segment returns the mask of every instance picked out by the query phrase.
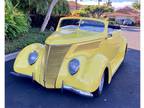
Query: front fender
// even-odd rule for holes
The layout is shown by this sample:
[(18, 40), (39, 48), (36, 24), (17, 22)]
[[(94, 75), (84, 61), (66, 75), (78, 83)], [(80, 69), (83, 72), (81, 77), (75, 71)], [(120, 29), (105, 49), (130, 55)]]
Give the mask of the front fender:
[[(42, 62), (42, 58), (43, 58), (45, 52), (45, 48), (44, 45), (38, 43), (34, 43), (34, 44), (29, 45), (20, 51), (20, 52), (16, 58), (14, 65), (14, 71), (17, 73), (24, 74), (22, 75), (32, 76), (34, 72), (37, 72), (37, 74), (41, 71), (40, 68)], [(38, 58), (36, 62), (32, 65), (29, 65), (28, 61), (28, 57), (29, 55), (32, 51), (36, 51), (38, 54)]]
[(100, 54), (98, 54), (93, 56), (89, 58), (88, 58), (84, 56), (73, 57), (79, 59), (81, 66), (80, 64), (80, 68), (78, 72), (74, 75), (73, 76), (71, 75), (70, 74), (68, 70), (68, 64), (71, 59), (69, 59), (65, 60), (60, 71), (57, 81), (56, 86), (59, 88), (61, 88), (62, 84), (70, 86), (75, 88), (78, 89), (90, 92), (94, 92), (98, 87), (101, 79), (101, 77), (106, 67), (108, 67), (109, 69), (108, 59), (104, 56)]

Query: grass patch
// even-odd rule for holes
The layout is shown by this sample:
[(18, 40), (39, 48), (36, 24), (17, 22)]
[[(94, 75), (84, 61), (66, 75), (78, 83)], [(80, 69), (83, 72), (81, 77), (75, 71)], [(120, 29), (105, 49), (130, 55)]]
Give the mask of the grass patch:
[(34, 28), (30, 29), (28, 33), (23, 34), (17, 38), (13, 40), (7, 40), (6, 38), (5, 43), (5, 52), (6, 54), (17, 51), (21, 49), (30, 44), (35, 43), (40, 43), (44, 44), (44, 43), (46, 39), (52, 32), (51, 32), (47, 30), (44, 31), (46, 32), (40, 33), (39, 30), (40, 32), (39, 28)]

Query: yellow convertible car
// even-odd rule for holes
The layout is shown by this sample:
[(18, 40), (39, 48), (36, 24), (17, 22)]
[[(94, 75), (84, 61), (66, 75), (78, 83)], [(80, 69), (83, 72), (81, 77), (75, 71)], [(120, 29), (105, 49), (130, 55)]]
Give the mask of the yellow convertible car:
[(117, 70), (121, 63), (123, 62), (127, 47), (127, 43), (126, 39), (122, 36), (120, 28), (121, 27), (109, 25), (109, 21), (92, 18), (70, 17), (65, 17), (60, 19), (59, 23), (55, 32), (51, 33), (53, 34), (47, 38), (44, 45), (38, 43), (34, 43), (26, 47), (20, 52), (16, 58), (14, 65), (14, 71), (16, 71), (11, 73), (18, 76), (24, 75), (30, 77), (38, 83), (44, 87), (52, 89), (57, 89), (68, 90), (84, 96), (88, 96), (92, 97), (96, 94), (101, 95), (105, 84), (110, 84), (112, 78), (114, 74)]

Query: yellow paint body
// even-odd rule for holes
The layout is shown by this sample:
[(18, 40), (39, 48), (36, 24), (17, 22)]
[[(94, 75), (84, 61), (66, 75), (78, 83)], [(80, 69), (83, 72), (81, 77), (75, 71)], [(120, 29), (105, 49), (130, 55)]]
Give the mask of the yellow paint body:
[[(79, 30), (79, 29), (72, 31), (65, 31), (60, 29), (60, 24), (63, 19), (78, 19), (73, 17), (68, 18), (66, 17), (67, 18), (62, 18), (59, 22), (57, 29), (52, 35), (47, 38), (44, 45), (36, 43), (30, 45), (24, 48), (18, 55), (16, 59), (14, 64), (14, 68), (15, 72), (30, 76), (32, 76), (34, 81), (36, 81), (43, 86), (47, 88), (62, 88), (63, 85), (67, 85), (77, 89), (89, 92), (94, 92), (98, 87), (100, 83), (101, 78), (106, 68), (108, 69), (108, 83), (110, 83), (112, 78), (112, 77), (122, 62), (124, 58), (126, 46), (127, 44), (126, 39), (122, 36), (121, 31), (117, 31), (113, 32), (112, 37), (108, 37), (108, 22), (106, 21), (90, 18), (79, 18), (80, 20), (85, 19), (94, 20), (104, 22), (105, 26), (105, 28), (104, 32), (100, 33), (91, 32), (87, 31)], [(74, 57), (80, 61), (80, 67), (77, 73), (73, 75), (71, 75), (68, 69), (68, 67), (69, 61), (73, 59)], [(37, 51), (38, 53), (38, 58), (35, 64), (29, 66), (28, 59), (29, 54), (33, 51)]]

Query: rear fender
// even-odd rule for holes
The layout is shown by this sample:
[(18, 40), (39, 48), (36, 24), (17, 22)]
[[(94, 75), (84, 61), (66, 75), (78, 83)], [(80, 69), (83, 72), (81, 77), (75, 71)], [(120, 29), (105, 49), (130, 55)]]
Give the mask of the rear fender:
[[(99, 86), (102, 76), (104, 73), (106, 68), (108, 68), (108, 70), (110, 70), (110, 66), (108, 60), (104, 55), (98, 54), (96, 55), (90, 59), (88, 66), (86, 67), (89, 67), (85, 69), (85, 73), (86, 73), (84, 77), (86, 78), (86, 77), (90, 79), (90, 81), (89, 86), (90, 84), (91, 92), (92, 92), (96, 91)], [(111, 76), (109, 71), (108, 73), (109, 75), (107, 76)], [(110, 79), (109, 77), (108, 79)]]

